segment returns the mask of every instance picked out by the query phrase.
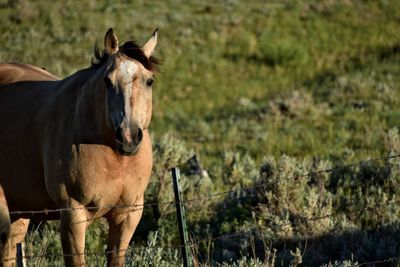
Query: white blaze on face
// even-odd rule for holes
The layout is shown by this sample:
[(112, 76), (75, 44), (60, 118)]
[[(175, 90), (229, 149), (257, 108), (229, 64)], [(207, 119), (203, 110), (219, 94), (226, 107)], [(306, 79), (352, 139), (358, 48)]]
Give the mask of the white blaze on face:
[(151, 100), (152, 96), (151, 89), (146, 87), (146, 80), (145, 76), (149, 76), (150, 73), (142, 66), (138, 62), (130, 60), (126, 60), (119, 63), (119, 85), (121, 90), (123, 90), (124, 98), (124, 103), (125, 117), (122, 123), (125, 138), (130, 142), (131, 140), (130, 126), (135, 125), (142, 129), (147, 128), (150, 120), (148, 117), (151, 112)]
[[(124, 89), (120, 88), (123, 90), (124, 94), (125, 116), (126, 116), (123, 122), (124, 123), (125, 123), (127, 127), (125, 128), (129, 130), (129, 126), (132, 110), (132, 102), (131, 100), (133, 92), (133, 80), (135, 76), (138, 71), (138, 67), (133, 61), (129, 60), (123, 60), (122, 62), (121, 60), (119, 67), (120, 85)], [(129, 131), (128, 133), (124, 133), (125, 135), (130, 137)]]

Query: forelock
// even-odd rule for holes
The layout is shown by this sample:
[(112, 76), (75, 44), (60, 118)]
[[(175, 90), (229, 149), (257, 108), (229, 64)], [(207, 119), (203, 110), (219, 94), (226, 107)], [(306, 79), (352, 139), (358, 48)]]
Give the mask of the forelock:
[(121, 46), (119, 48), (119, 53), (126, 55), (128, 57), (137, 61), (143, 65), (143, 67), (150, 71), (155, 72), (157, 72), (159, 64), (159, 61), (154, 57), (150, 56), (150, 58), (147, 57), (139, 45), (132, 41), (128, 41)]

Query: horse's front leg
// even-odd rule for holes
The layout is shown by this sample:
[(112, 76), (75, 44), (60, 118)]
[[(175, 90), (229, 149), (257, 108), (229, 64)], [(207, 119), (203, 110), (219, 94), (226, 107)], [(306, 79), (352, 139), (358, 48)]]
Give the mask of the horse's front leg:
[(73, 208), (61, 212), (61, 216), (60, 229), (62, 245), (64, 256), (65, 266), (85, 266), (84, 250), (85, 248), (85, 234), (87, 227), (88, 223), (86, 213), (86, 211), (83, 206), (74, 204)]
[(114, 209), (107, 214), (107, 218), (109, 225), (109, 231), (107, 243), (107, 266), (119, 267), (124, 265), (126, 251), (127, 251), (130, 241), (142, 215), (143, 207), (143, 198), (137, 203), (138, 207)]
[(12, 223), (11, 226), (10, 230), (10, 234), (3, 249), (3, 253), (2, 257), (3, 257), (1, 266), (16, 266), (16, 245), (17, 243), (21, 243), (24, 241), (28, 228), (30, 219), (24, 219), (20, 218)]

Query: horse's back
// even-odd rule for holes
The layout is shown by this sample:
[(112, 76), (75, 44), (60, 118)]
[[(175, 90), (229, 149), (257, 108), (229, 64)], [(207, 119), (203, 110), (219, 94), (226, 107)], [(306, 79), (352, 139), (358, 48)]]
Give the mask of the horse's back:
[(51, 81), (59, 80), (59, 78), (53, 75), (41, 68), (31, 65), (27, 64), (15, 63), (0, 63), (0, 84), (7, 84), (15, 82), (26, 81), (40, 81), (44, 80)]
[(59, 82), (59, 78), (38, 67), (27, 64), (15, 63), (0, 63), (0, 127), (4, 126), (11, 127), (29, 125), (40, 109), (45, 108), (46, 102), (49, 102), (52, 89), (56, 87)]
[(59, 78), (40, 68), (29, 64), (13, 63), (0, 63), (0, 121), (5, 117), (13, 119), (13, 114), (18, 117), (17, 113), (22, 112), (27, 115), (27, 114), (34, 115), (48, 98), (52, 90), (59, 82)]

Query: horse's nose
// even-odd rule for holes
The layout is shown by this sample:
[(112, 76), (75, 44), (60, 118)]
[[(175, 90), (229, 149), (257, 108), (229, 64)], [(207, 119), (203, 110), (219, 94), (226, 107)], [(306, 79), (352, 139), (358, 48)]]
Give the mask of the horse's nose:
[(140, 146), (140, 144), (143, 139), (143, 130), (139, 127), (126, 128), (124, 127), (118, 127), (116, 134), (117, 146), (118, 152), (122, 155), (132, 155), (136, 154)]
[(124, 129), (120, 127), (117, 129), (116, 136), (117, 140), (122, 143), (126, 144), (139, 145), (141, 142), (143, 138), (143, 130), (139, 127), (135, 127), (132, 129), (126, 128)]

